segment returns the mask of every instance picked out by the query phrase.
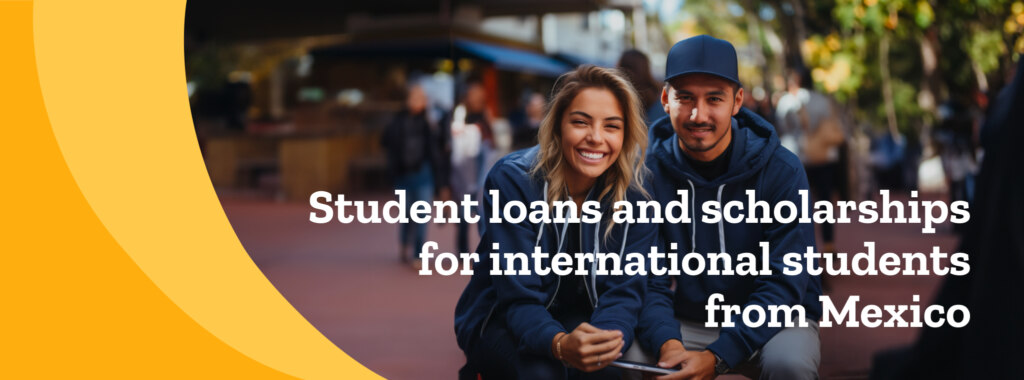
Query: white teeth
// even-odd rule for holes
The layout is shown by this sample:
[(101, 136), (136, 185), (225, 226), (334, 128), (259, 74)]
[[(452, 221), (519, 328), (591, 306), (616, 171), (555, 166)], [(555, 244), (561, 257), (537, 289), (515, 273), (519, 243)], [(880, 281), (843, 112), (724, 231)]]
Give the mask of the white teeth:
[(594, 160), (603, 158), (605, 154), (601, 153), (591, 153), (580, 151), (581, 156), (582, 156), (589, 159), (594, 159)]

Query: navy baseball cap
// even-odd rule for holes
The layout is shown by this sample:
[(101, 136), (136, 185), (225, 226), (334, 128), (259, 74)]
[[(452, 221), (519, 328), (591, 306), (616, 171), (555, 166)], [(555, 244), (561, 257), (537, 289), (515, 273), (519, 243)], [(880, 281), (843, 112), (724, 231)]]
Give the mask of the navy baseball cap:
[(683, 75), (696, 73), (711, 74), (741, 85), (738, 76), (736, 50), (730, 42), (705, 35), (699, 35), (681, 41), (675, 44), (670, 50), (667, 56), (665, 82)]

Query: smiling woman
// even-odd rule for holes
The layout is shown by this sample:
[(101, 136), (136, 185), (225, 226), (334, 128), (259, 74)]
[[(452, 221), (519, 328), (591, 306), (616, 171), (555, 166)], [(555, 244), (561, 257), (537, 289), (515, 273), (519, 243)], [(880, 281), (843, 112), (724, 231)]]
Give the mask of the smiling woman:
[[(632, 87), (614, 70), (585, 65), (561, 77), (538, 133), (539, 146), (510, 154), (495, 164), (486, 181), (485, 214), (503, 212), (498, 218), (486, 217), (478, 252), (489, 252), (495, 244), (508, 252), (572, 252), (580, 254), (646, 252), (655, 242), (657, 227), (653, 224), (614, 223), (609, 212), (616, 201), (634, 202), (646, 198), (640, 179), (644, 172), (643, 155), (648, 141), (638, 99)], [(462, 379), (543, 378), (619, 378), (618, 368), (607, 368), (632, 342), (644, 290), (645, 278), (634, 275), (541, 274), (535, 269), (552, 267), (551, 257), (533, 261), (480, 261), (456, 308), (455, 325), (459, 345), (467, 355), (467, 363), (460, 373)], [(568, 203), (587, 215), (587, 206), (598, 205), (598, 218), (550, 223), (545, 218), (511, 221), (508, 204), (554, 204)], [(489, 273), (518, 273), (524, 268), (533, 274), (507, 276)]]
[(583, 192), (591, 188), (595, 180), (617, 160), (621, 150), (624, 135), (623, 128), (624, 121), (622, 110), (611, 91), (601, 88), (587, 88), (580, 92), (570, 104), (561, 122), (561, 146), (564, 157), (573, 170), (566, 171), (568, 194), (579, 203), (586, 196)]
[(578, 200), (583, 193), (579, 190), (591, 190), (596, 178), (603, 175), (605, 183), (598, 196), (610, 195), (614, 201), (623, 200), (629, 186), (641, 189), (643, 175), (646, 170), (641, 161), (647, 146), (647, 129), (644, 122), (639, 99), (632, 85), (621, 76), (618, 71), (585, 65), (559, 79), (561, 83), (550, 102), (538, 134), (539, 150), (531, 172), (534, 176), (544, 174), (549, 183), (545, 196), (549, 203), (570, 197)]

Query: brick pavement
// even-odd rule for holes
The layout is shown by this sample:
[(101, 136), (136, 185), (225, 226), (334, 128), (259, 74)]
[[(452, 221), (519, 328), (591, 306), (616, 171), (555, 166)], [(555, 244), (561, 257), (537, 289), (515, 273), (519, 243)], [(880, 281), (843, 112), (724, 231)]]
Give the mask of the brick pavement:
[[(468, 279), (464, 277), (418, 276), (411, 268), (398, 264), (396, 226), (329, 223), (319, 226), (308, 221), (310, 208), (307, 204), (284, 203), (231, 197), (222, 199), (223, 206), (237, 234), (255, 262), (284, 296), (316, 327), (329, 339), (357, 360), (384, 377), (394, 379), (453, 379), (464, 358), (455, 343), (452, 319), (455, 304)], [(911, 342), (917, 335), (916, 329), (870, 328), (822, 328), (822, 378), (864, 378), (870, 365), (871, 356), (877, 350)], [(904, 225), (837, 225), (837, 250), (857, 252), (866, 238), (877, 240), (879, 252), (930, 251), (931, 245), (938, 245), (949, 251), (956, 247), (948, 226), (941, 226), (937, 235), (921, 236), (919, 227)], [(935, 277), (849, 278), (833, 278), (831, 296), (838, 305), (850, 294), (859, 294), (863, 304), (910, 303), (910, 294), (920, 294), (924, 305), (931, 299), (939, 279)], [(427, 239), (438, 241), (442, 251), (454, 251), (455, 225), (431, 225)]]

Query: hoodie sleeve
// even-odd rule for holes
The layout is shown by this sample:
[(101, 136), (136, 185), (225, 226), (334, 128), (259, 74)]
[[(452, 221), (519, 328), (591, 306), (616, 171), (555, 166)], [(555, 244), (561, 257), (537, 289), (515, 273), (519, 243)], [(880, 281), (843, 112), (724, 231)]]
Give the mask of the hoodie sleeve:
[[(648, 352), (660, 356), (660, 347), (667, 341), (673, 339), (682, 341), (679, 322), (675, 318), (673, 302), (672, 277), (666, 274), (659, 276), (649, 273), (644, 280), (647, 284), (642, 300), (643, 304), (638, 316), (638, 324), (636, 332), (637, 343)], [(649, 253), (651, 246), (656, 246), (658, 251), (664, 253), (666, 248), (663, 238), (667, 236), (662, 234), (660, 230), (664, 225), (653, 225), (657, 235), (654, 241), (646, 247), (636, 247)], [(652, 198), (664, 202), (665, 200), (659, 198), (652, 181), (647, 181), (646, 189)], [(662, 258), (657, 262), (660, 268), (668, 269), (668, 262), (666, 258)]]
[[(551, 341), (558, 332), (565, 332), (563, 326), (551, 316), (545, 307), (549, 297), (542, 287), (542, 277), (533, 273), (533, 268), (526, 268), (531, 270), (531, 275), (498, 275), (492, 276), (498, 303), (506, 308), (506, 323), (513, 336), (517, 338), (520, 350), (553, 358), (550, 348)], [(528, 255), (534, 251), (537, 235), (537, 227), (527, 219), (520, 223), (500, 222), (491, 224), (489, 212), (495, 205), (501, 211), (507, 203), (512, 201), (529, 202), (526, 195), (530, 187), (528, 173), (518, 170), (502, 159), (488, 175), (485, 181), (485, 192), (481, 224), (486, 224), (484, 241), (500, 242), (499, 252), (522, 252)], [(507, 269), (519, 270), (523, 268), (518, 265), (511, 267), (506, 266), (503, 259), (492, 263), (493, 267), (503, 271)], [(479, 252), (483, 259), (488, 259), (493, 247), (480, 247)], [(501, 192), (498, 200), (493, 199), (490, 192), (494, 188)]]
[[(804, 292), (811, 282), (811, 276), (805, 271), (793, 276), (783, 274), (784, 267), (783, 256), (791, 252), (805, 252), (808, 246), (815, 246), (813, 225), (808, 223), (791, 223), (787, 224), (775, 222), (766, 226), (760, 240), (770, 243), (769, 262), (772, 275), (758, 277), (755, 281), (755, 289), (744, 306), (758, 305), (767, 309), (767, 305), (784, 305), (797, 306), (802, 304)], [(720, 356), (730, 367), (734, 367), (771, 339), (781, 328), (764, 326), (756, 328), (749, 327), (740, 322), (734, 327), (722, 328), (719, 339), (706, 347)], [(763, 192), (763, 198), (771, 204), (775, 204), (781, 201), (789, 201), (799, 205), (800, 201), (798, 190), (808, 190), (808, 182), (803, 167), (798, 163), (783, 162), (784, 166), (776, 169), (766, 168), (766, 173), (772, 173), (764, 177), (765, 183), (760, 186), (759, 193)], [(794, 156), (790, 161), (797, 161)], [(777, 161), (784, 161), (777, 157)]]
[[(598, 328), (609, 330), (614, 329), (622, 332), (624, 341), (623, 352), (629, 348), (634, 340), (634, 331), (638, 324), (638, 314), (642, 308), (643, 297), (646, 289), (646, 277), (637, 275), (632, 276), (623, 275), (619, 276), (609, 276), (605, 278), (606, 289), (599, 295), (598, 306), (592, 315), (590, 324)], [(652, 246), (657, 244), (658, 230), (657, 225), (646, 223), (635, 223), (629, 225), (628, 229), (624, 230), (623, 237), (626, 241), (623, 252), (618, 252), (622, 258), (625, 266), (626, 254), (635, 253), (647, 254)], [(620, 249), (620, 247), (610, 247), (610, 249)]]
[[(651, 353), (660, 356), (660, 347), (669, 340), (674, 339), (682, 341), (679, 322), (674, 318), (672, 282), (672, 278), (667, 274), (659, 276), (650, 275), (646, 278), (647, 286), (643, 299), (643, 306), (639, 316), (639, 320), (637, 332), (637, 339), (644, 349)], [(659, 262), (660, 268), (668, 268), (668, 262), (663, 257)], [(661, 241), (657, 242), (659, 252), (666, 252)]]

